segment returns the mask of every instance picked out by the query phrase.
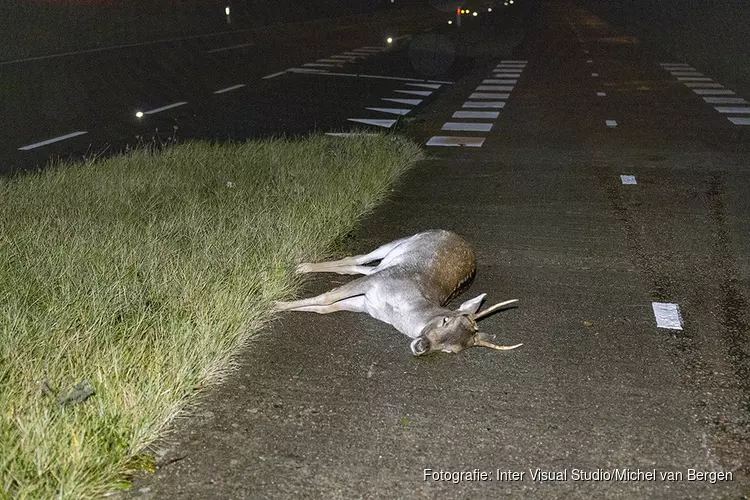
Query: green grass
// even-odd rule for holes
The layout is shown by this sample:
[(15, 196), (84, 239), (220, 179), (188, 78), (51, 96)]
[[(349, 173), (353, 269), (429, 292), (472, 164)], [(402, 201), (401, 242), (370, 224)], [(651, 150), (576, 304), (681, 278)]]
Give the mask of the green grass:
[[(143, 451), (200, 390), (217, 381), (230, 370), (237, 351), (271, 319), (270, 301), (289, 297), (301, 282), (292, 274), (295, 262), (324, 257), (331, 243), (352, 229), (358, 219), (381, 201), (391, 184), (422, 155), (416, 145), (395, 135), (351, 139), (317, 136), (304, 140), (271, 140), (234, 144), (185, 143), (159, 152), (143, 150), (97, 162), (60, 166), (0, 183), (0, 498), (92, 498), (127, 484), (123, 473), (152, 466), (152, 461)], [(86, 391), (73, 391), (84, 379), (96, 392), (86, 399)]]

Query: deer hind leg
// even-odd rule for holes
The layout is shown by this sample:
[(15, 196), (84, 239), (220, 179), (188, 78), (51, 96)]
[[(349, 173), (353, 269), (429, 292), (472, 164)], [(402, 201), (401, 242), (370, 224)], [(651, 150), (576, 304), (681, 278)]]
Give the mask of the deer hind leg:
[(340, 274), (361, 274), (368, 275), (375, 271), (375, 267), (361, 265), (383, 259), (386, 255), (409, 238), (407, 237), (390, 242), (381, 246), (369, 253), (345, 258), (340, 260), (317, 263), (303, 263), (298, 265), (296, 269), (297, 273), (328, 272), (332, 272)]
[[(272, 304), (275, 311), (307, 311), (323, 313), (332, 312), (339, 310), (364, 311), (364, 295), (370, 287), (368, 278), (364, 277), (352, 281), (346, 284), (314, 297), (287, 302), (277, 301)], [(352, 309), (360, 306), (360, 302), (356, 301), (346, 301), (353, 298), (361, 298), (361, 305), (362, 309)], [(337, 309), (334, 305), (341, 302), (341, 309)]]
[(352, 297), (335, 302), (329, 305), (315, 305), (295, 307), (294, 309), (290, 309), (288, 310), (307, 312), (314, 312), (320, 314), (326, 314), (341, 311), (365, 312), (365, 295), (360, 295), (358, 296)]

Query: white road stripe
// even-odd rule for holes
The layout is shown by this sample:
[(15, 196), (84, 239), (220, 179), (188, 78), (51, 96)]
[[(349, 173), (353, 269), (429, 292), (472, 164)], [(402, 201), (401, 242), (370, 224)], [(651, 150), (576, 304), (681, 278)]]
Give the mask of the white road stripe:
[(178, 107), (187, 104), (187, 101), (183, 101), (156, 108), (146, 111), (142, 112), (147, 115), (154, 114), (170, 109)]
[(705, 76), (703, 73), (695, 71), (672, 71), (670, 72), (673, 76), (678, 77), (700, 76)]
[(616, 127), (617, 125), (617, 124), (616, 120), (606, 120), (605, 122), (607, 127)]
[(322, 74), (327, 73), (326, 70), (309, 68), (288, 68), (285, 72), (297, 73), (318, 74)]
[(711, 82), (684, 82), (683, 84), (688, 87), (691, 88), (723, 88), (722, 84)]
[(710, 104), (749, 104), (746, 100), (742, 98), (718, 97), (703, 97), (704, 101)]
[(385, 128), (389, 128), (393, 126), (398, 120), (378, 119), (366, 119), (352, 118), (348, 118), (347, 120), (359, 123), (381, 127)]
[(516, 79), (486, 79), (481, 82), (484, 84), (516, 84), (518, 80)]
[(484, 119), (497, 119), (499, 115), (499, 112), (493, 111), (455, 111), (452, 116), (452, 118), (461, 118)]
[(466, 101), (462, 106), (462, 108), (474, 108), (497, 109), (501, 109), (505, 107), (505, 102), (501, 101)]
[(594, 77), (598, 77), (599, 75), (599, 73), (594, 73), (596, 72), (590, 74), (592, 75), (590, 76)]
[(505, 86), (485, 85), (481, 85), (475, 88), (475, 90), (480, 91), (504, 91), (509, 92), (513, 90), (514, 86)]
[(508, 93), (495, 93), (473, 92), (469, 97), (469, 99), (507, 99), (510, 94)]
[(212, 92), (215, 94), (221, 94), (227, 92), (244, 87), (247, 84), (239, 84), (231, 86)]
[(485, 139), (482, 137), (465, 137), (443, 136), (432, 136), (425, 145), (430, 146), (452, 146), (481, 147)]
[(338, 66), (334, 64), (318, 63), (304, 63), (303, 66), (306, 67), (322, 67), (331, 68), (336, 67)]
[(606, 93), (604, 92), (598, 91), (597, 93), (596, 91), (596, 95), (599, 97), (603, 97), (606, 96)]
[(681, 82), (711, 82), (712, 80), (711, 78), (707, 77), (678, 77), (677, 80)]
[(422, 101), (422, 99), (412, 99), (390, 98), (381, 98), (381, 100), (402, 104), (415, 105), (413, 106), (419, 105)]
[(327, 56), (331, 59), (344, 59), (348, 61), (356, 60), (358, 58), (354, 56), (338, 55), (330, 55), (332, 56)]
[(727, 89), (693, 89), (693, 92), (699, 95), (735, 95), (734, 91)]
[(407, 83), (406, 85), (423, 88), (435, 89), (439, 89), (441, 86), (440, 84), (420, 83)]
[(621, 181), (623, 185), (633, 185), (637, 184), (636, 177), (633, 175), (621, 175)]
[(678, 304), (653, 302), (652, 305), (653, 310), (657, 323), (657, 327), (662, 328), (678, 330), (682, 330), (683, 323)]
[(431, 95), (433, 91), (428, 91), (406, 90), (394, 90), (394, 92), (402, 93), (405, 94), (421, 96), (425, 97)]
[(736, 114), (746, 114), (744, 113), (750, 114), (750, 107), (715, 107), (716, 110), (721, 113)]
[(669, 62), (661, 62), (663, 63), (658, 63), (662, 66), (687, 66), (689, 65), (685, 63)]
[(319, 59), (315, 61), (318, 63), (333, 63), (337, 65), (340, 65), (344, 63), (343, 61), (336, 59), (331, 59), (325, 58), (323, 59)]
[(441, 129), (447, 131), (478, 131), (487, 132), (491, 131), (493, 124), (491, 123), (476, 123), (454, 122), (446, 122)]
[(282, 75), (286, 73), (286, 70), (264, 76), (262, 79), (269, 79)]
[(502, 60), (501, 63), (520, 63), (527, 64), (528, 62), (528, 60)]
[(728, 118), (733, 124), (738, 125), (750, 125), (750, 117), (728, 117)]
[(386, 113), (400, 115), (405, 115), (409, 113), (411, 109), (401, 108), (388, 108), (370, 107), (366, 107), (366, 109)]
[(20, 147), (17, 149), (20, 150), (25, 151), (37, 148), (42, 146), (61, 141), (74, 137), (82, 135), (87, 134), (87, 131), (79, 131), (50, 139), (36, 143)]
[(240, 48), (247, 47), (253, 45), (253, 41), (248, 43), (240, 44), (236, 45), (219, 48), (206, 51), (207, 54), (215, 53)]
[(512, 73), (506, 72), (500, 72), (494, 71), (493, 73), (493, 77), (502, 78), (518, 78), (520, 77), (520, 73), (516, 72)]

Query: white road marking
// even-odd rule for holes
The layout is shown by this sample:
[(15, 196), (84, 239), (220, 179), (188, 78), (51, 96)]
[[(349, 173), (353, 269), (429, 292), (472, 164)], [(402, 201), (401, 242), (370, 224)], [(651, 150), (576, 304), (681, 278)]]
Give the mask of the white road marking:
[(485, 139), (482, 137), (465, 137), (443, 136), (432, 136), (425, 145), (430, 146), (450, 146), (481, 147)]
[(481, 85), (475, 88), (475, 90), (480, 91), (504, 91), (509, 92), (513, 90), (514, 86), (505, 86), (485, 85)]
[(502, 60), (501, 63), (520, 63), (527, 64), (528, 62), (528, 60)]
[(343, 52), (343, 55), (346, 55), (353, 56), (357, 58), (366, 58), (367, 56), (367, 55), (351, 51), (349, 52)]
[(742, 98), (718, 97), (703, 97), (704, 101), (710, 104), (749, 104), (746, 100)]
[(590, 64), (594, 62), (593, 61), (592, 59), (588, 59), (586, 62)]
[(441, 86), (440, 84), (420, 83), (407, 83), (406, 85), (423, 88), (435, 89), (439, 89)]
[(526, 68), (524, 64), (499, 64), (494, 68), (497, 69), (506, 69), (510, 70), (519, 71), (519, 72)]
[(447, 131), (478, 131), (487, 132), (491, 131), (493, 124), (491, 123), (476, 123), (454, 122), (446, 122), (441, 129)]
[(711, 82), (712, 80), (711, 78), (707, 77), (678, 77), (677, 80), (681, 82)]
[(348, 118), (347, 120), (359, 123), (381, 127), (385, 128), (389, 128), (393, 126), (398, 120), (378, 119), (366, 119), (352, 118)]
[(365, 109), (386, 113), (400, 115), (405, 115), (409, 113), (411, 109), (401, 108), (386, 108), (372, 107), (368, 107)]
[(735, 95), (734, 91), (727, 89), (693, 89), (693, 92), (699, 95)]
[(595, 73), (591, 73), (591, 76), (594, 77), (598, 77), (599, 75), (600, 74), (593, 72)]
[(501, 101), (466, 101), (462, 106), (462, 108), (476, 108), (497, 109), (501, 109), (505, 107), (505, 102)]
[(357, 58), (356, 56), (338, 55), (330, 55), (332, 56), (327, 56), (331, 59), (336, 59), (336, 60), (340, 59), (344, 59), (348, 61), (356, 60)]
[(156, 108), (146, 111), (142, 112), (147, 115), (154, 114), (170, 109), (178, 107), (187, 104), (187, 101), (183, 101)]
[(667, 62), (661, 62), (663, 63), (658, 63), (662, 66), (688, 66), (688, 64), (686, 63)]
[(636, 177), (633, 175), (621, 175), (621, 181), (623, 185), (633, 185), (637, 184)]
[(412, 99), (390, 98), (381, 98), (381, 100), (402, 104), (415, 105), (413, 106), (419, 105), (422, 101), (422, 99)]
[(287, 72), (296, 73), (321, 74), (327, 73), (326, 70), (309, 68), (289, 68), (286, 70)]
[(68, 139), (74, 137), (82, 135), (87, 134), (87, 131), (79, 131), (50, 139), (36, 143), (20, 147), (17, 149), (20, 150), (25, 151), (37, 148), (46, 145)]
[(518, 80), (516, 79), (486, 79), (481, 82), (484, 84), (516, 84)]
[(286, 70), (285, 70), (283, 71), (282, 71), (264, 76), (262, 79), (270, 79), (275, 77), (280, 76), (286, 73)]
[(361, 50), (367, 50), (375, 52), (380, 52), (384, 50), (384, 48), (379, 46), (364, 46), (359, 49)]
[(421, 96), (425, 97), (431, 95), (433, 91), (428, 91), (406, 90), (394, 90), (394, 92), (402, 93), (405, 94)]
[(658, 327), (662, 328), (678, 330), (682, 330), (683, 323), (678, 304), (667, 303), (652, 302), (652, 306)]
[(253, 29), (244, 29), (240, 30), (232, 30), (206, 34), (155, 40), (151, 41), (96, 48), (45, 55), (12, 60), (0, 62), (0, 66), (32, 61), (49, 59), (89, 53), (93, 53), (119, 49), (163, 43), (200, 38), (205, 38), (232, 33), (237, 33), (251, 31)]
[(494, 71), (493, 73), (493, 77), (502, 78), (519, 78), (521, 73), (515, 72), (516, 73), (500, 72)]
[(339, 65), (343, 64), (343, 61), (336, 59), (331, 59), (325, 58), (323, 59), (319, 59), (315, 61), (318, 63), (333, 63), (337, 65)]
[(605, 122), (607, 127), (616, 127), (617, 125), (617, 124), (616, 120), (606, 120)]
[(509, 98), (510, 94), (508, 93), (495, 93), (473, 92), (469, 97), (469, 99), (505, 99)]
[(219, 48), (206, 51), (207, 54), (215, 53), (240, 48), (251, 46), (253, 45), (253, 41), (248, 43), (240, 44), (236, 45)]
[(690, 70), (674, 69), (668, 71), (674, 76), (705, 76), (704, 74), (700, 72), (695, 70)]
[(303, 66), (306, 67), (322, 67), (331, 68), (336, 67), (338, 66), (334, 64), (318, 63), (304, 63)]
[(606, 93), (604, 92), (598, 91), (597, 93), (596, 91), (596, 95), (599, 97), (603, 97), (606, 96)]
[(683, 84), (688, 87), (691, 88), (723, 88), (722, 84), (711, 82), (684, 82)]
[(247, 84), (239, 84), (231, 86), (212, 92), (215, 94), (221, 94), (227, 92), (244, 87)]
[(452, 118), (462, 118), (485, 119), (497, 119), (499, 115), (499, 112), (493, 111), (455, 111), (452, 116)]
[(750, 114), (750, 107), (715, 107), (716, 110), (721, 113), (736, 114), (746, 114), (744, 113)]
[(750, 117), (728, 117), (728, 118), (733, 124), (738, 125), (750, 125)]

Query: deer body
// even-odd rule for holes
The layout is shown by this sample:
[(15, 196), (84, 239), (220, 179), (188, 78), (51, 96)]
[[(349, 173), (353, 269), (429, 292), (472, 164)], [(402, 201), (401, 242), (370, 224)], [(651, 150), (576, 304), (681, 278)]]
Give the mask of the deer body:
[[(476, 256), (470, 244), (463, 238), (455, 233), (443, 230), (431, 230), (388, 243), (367, 254), (329, 262), (300, 264), (296, 270), (301, 273), (316, 272), (333, 272), (341, 274), (364, 274), (365, 276), (315, 297), (289, 302), (275, 302), (275, 310), (309, 311), (324, 314), (343, 310), (362, 312), (391, 325), (412, 339), (412, 352), (418, 355), (437, 350), (456, 352), (474, 345), (506, 349), (489, 343), (476, 327), (476, 322), (481, 316), (475, 314), (486, 294), (481, 295), (464, 303), (455, 311), (444, 306), (472, 284), (476, 271)], [(485, 315), (514, 300), (494, 306), (480, 314)], [(362, 265), (378, 260), (379, 264), (375, 266)]]

